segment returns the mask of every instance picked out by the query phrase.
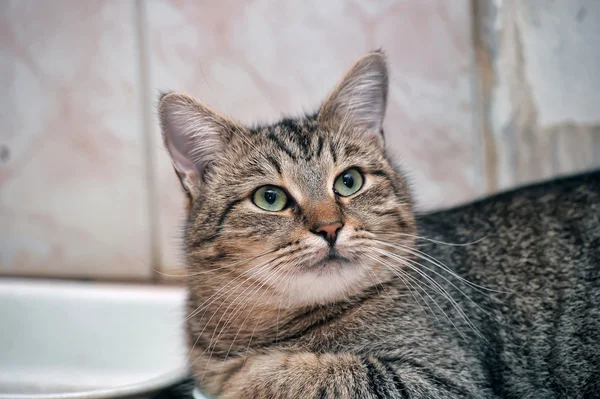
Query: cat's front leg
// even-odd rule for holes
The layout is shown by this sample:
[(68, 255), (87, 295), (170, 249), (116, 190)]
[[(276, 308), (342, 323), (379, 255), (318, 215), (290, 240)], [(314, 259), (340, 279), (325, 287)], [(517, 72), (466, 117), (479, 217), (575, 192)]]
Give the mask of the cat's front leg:
[(307, 352), (297, 353), (287, 353), (277, 352), (272, 354), (260, 355), (248, 357), (243, 364), (231, 368), (229, 373), (222, 375), (218, 392), (213, 392), (220, 398), (279, 398), (283, 399), (312, 398), (452, 398), (460, 397), (464, 398), (473, 397), (472, 392), (455, 382), (445, 381), (433, 374), (402, 366), (393, 361), (374, 357), (361, 357), (351, 354), (320, 354)]
[(369, 392), (368, 382), (363, 376), (367, 373), (360, 361), (352, 355), (341, 355), (317, 354), (308, 352), (296, 353), (275, 352), (271, 354), (252, 356), (247, 358), (243, 366), (233, 373), (225, 378), (219, 398), (341, 398), (376, 398), (377, 396)]

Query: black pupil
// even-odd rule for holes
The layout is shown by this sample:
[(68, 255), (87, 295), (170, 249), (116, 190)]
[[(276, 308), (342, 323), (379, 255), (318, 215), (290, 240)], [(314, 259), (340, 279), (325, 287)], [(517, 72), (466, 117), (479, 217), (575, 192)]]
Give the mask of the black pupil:
[(342, 176), (342, 180), (345, 186), (349, 188), (352, 188), (354, 185), (354, 179), (351, 173), (346, 173)]
[(271, 205), (273, 205), (275, 202), (277, 198), (277, 194), (276, 191), (272, 190), (269, 189), (264, 192), (264, 198), (267, 203)]

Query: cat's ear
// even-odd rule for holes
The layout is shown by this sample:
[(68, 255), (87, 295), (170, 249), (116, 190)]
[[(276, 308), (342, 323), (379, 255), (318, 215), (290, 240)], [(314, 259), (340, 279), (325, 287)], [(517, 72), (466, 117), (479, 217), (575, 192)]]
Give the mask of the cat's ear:
[(232, 132), (238, 127), (232, 122), (190, 96), (178, 93), (164, 93), (159, 100), (158, 111), (165, 145), (172, 159), (173, 166), (185, 190), (192, 199), (198, 198), (203, 183), (207, 180), (214, 165), (219, 159), (231, 137)]
[(360, 130), (383, 143), (382, 127), (386, 109), (388, 86), (388, 74), (385, 54), (379, 50), (367, 54), (357, 60), (329, 95), (322, 105), (319, 111), (319, 118), (324, 122), (333, 122), (339, 126), (350, 126)]

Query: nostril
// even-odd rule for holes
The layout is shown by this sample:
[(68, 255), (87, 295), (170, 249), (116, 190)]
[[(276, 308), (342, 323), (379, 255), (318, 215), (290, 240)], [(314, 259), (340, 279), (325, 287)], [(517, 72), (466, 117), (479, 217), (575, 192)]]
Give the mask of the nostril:
[(316, 234), (322, 236), (330, 245), (334, 244), (337, 238), (338, 231), (344, 226), (341, 222), (335, 222), (333, 223), (328, 223), (317, 226), (311, 231)]
[(326, 240), (328, 241), (328, 233), (324, 231), (322, 231), (318, 232), (320, 231), (316, 232), (316, 234), (321, 236)]

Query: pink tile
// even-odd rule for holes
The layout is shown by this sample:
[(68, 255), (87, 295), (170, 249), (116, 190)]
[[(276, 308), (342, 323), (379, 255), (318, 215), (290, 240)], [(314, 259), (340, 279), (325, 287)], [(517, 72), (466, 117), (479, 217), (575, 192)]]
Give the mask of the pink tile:
[(133, 1), (47, 1), (2, 1), (0, 16), (0, 84), (2, 88), (0, 123), (0, 142), (4, 155), (0, 161), (0, 274), (126, 278), (145, 278), (150, 277), (149, 230), (142, 129), (140, 120), (138, 74), (136, 70), (138, 62)]
[[(162, 1), (147, 2), (152, 90), (173, 90), (189, 92), (218, 110), (244, 122), (275, 120), (281, 113), (292, 114), (315, 109), (324, 96), (356, 58), (365, 52), (382, 46), (388, 52), (392, 75), (389, 109), (386, 124), (387, 140), (409, 172), (420, 207), (429, 208), (453, 204), (473, 197), (481, 193), (478, 139), (472, 128), (470, 18), (467, 0), (453, 1), (332, 1), (302, 0), (279, 2), (260, 1), (236, 2)], [(158, 130), (155, 126), (161, 233), (164, 270), (181, 265), (179, 242), (182, 220), (183, 197), (165, 152), (161, 147)]]

